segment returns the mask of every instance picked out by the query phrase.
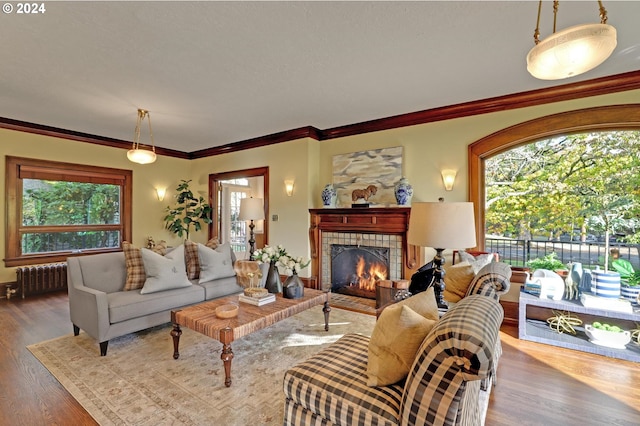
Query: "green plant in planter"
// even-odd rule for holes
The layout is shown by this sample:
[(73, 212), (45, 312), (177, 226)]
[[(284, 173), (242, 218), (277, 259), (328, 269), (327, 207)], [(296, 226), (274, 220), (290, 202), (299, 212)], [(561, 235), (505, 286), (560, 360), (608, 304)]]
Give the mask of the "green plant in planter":
[(563, 270), (567, 270), (567, 268), (557, 257), (557, 255), (554, 251), (541, 258), (532, 259), (526, 263), (532, 270), (543, 269), (552, 271)]
[(212, 222), (211, 217), (212, 209), (202, 196), (196, 197), (189, 187), (191, 180), (182, 180), (176, 189), (177, 193), (175, 197), (177, 205), (174, 207), (166, 206), (166, 215), (164, 218), (166, 229), (181, 237), (185, 234), (188, 240), (192, 228), (196, 232), (202, 229), (202, 223), (207, 224)]
[(617, 259), (612, 262), (612, 268), (620, 274), (622, 284), (629, 287), (633, 287), (640, 286), (640, 271), (635, 271), (632, 264), (628, 260), (624, 259)]

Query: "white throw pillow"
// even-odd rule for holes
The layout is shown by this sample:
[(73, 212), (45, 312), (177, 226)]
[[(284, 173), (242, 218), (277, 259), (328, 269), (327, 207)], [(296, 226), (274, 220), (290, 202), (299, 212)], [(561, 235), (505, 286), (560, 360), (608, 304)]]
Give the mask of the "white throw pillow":
[(175, 249), (163, 256), (145, 248), (140, 248), (145, 270), (146, 279), (143, 287), (140, 292), (142, 294), (147, 294), (171, 289), (187, 287), (193, 284), (187, 279), (184, 255), (184, 247), (181, 245)]
[(221, 278), (231, 277), (235, 276), (235, 271), (233, 267), (233, 262), (231, 256), (230, 247), (229, 243), (227, 243), (220, 245), (214, 250), (202, 244), (198, 243), (198, 252), (200, 263), (200, 273), (199, 284)]
[(485, 266), (494, 261), (495, 258), (493, 253), (482, 254), (475, 256), (465, 251), (459, 251), (460, 258), (464, 262), (468, 262), (473, 268), (475, 275)]

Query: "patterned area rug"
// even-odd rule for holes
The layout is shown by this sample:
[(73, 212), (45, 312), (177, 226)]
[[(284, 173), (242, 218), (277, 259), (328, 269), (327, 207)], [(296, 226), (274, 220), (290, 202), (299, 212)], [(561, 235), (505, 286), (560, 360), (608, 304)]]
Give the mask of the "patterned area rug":
[(310, 309), (243, 338), (233, 343), (232, 382), (230, 389), (224, 386), (224, 369), (220, 356), (222, 344), (185, 328), (180, 341), (180, 359), (175, 361), (172, 357), (173, 349), (169, 324), (110, 340), (107, 357), (99, 357), (98, 343), (83, 332), (75, 337), (71, 335), (32, 345), (27, 347), (36, 357), (101, 425), (215, 425), (234, 426), (257, 425), (281, 425), (283, 420), (284, 396), (282, 390), (284, 373), (288, 368), (309, 357), (347, 333), (371, 334), (375, 323), (375, 317), (341, 309), (332, 309), (330, 316), (330, 331), (325, 333), (321, 306)]

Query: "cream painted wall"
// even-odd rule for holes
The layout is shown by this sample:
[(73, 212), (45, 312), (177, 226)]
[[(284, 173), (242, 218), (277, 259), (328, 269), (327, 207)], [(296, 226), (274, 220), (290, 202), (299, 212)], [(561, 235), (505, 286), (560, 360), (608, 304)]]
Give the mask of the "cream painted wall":
[[(192, 179), (192, 190), (206, 197), (208, 192), (208, 174), (250, 168), (268, 166), (270, 174), (270, 216), (276, 214), (280, 217), (276, 223), (270, 219), (269, 243), (273, 245), (282, 244), (293, 254), (309, 257), (308, 236), (309, 218), (308, 209), (321, 207), (320, 193), (325, 184), (332, 181), (332, 155), (385, 147), (404, 146), (403, 173), (414, 186), (414, 201), (430, 201), (442, 196), (449, 201), (463, 201), (467, 199), (467, 146), (477, 140), (504, 128), (539, 117), (560, 112), (598, 106), (640, 102), (640, 90), (626, 92), (552, 104), (500, 112), (318, 142), (307, 138), (289, 142), (190, 161), (163, 157), (152, 165), (138, 166), (127, 161), (124, 150), (0, 129), (0, 149), (3, 155), (21, 156), (128, 169), (134, 170), (133, 243), (143, 246), (146, 236), (151, 235), (157, 240), (165, 239), (174, 246), (180, 242), (164, 229), (162, 220), (164, 208), (170, 203), (179, 179)], [(440, 175), (441, 168), (456, 168), (458, 172), (453, 192), (444, 191)], [(16, 280), (14, 268), (0, 267), (0, 282), (10, 282)], [(155, 197), (154, 187), (159, 185), (168, 187), (164, 202), (159, 202)], [(284, 187), (284, 179), (295, 179), (294, 196), (287, 197)], [(204, 231), (193, 236), (194, 240), (204, 242), (206, 235)], [(0, 212), (0, 218), (5, 222), (5, 209)], [(4, 188), (4, 173), (0, 173), (1, 184)], [(0, 252), (3, 258), (5, 249), (2, 244)], [(4, 226), (0, 231), (0, 236), (4, 237)], [(300, 275), (308, 276), (308, 268)]]
[[(63, 162), (74, 163), (133, 170), (133, 226), (132, 243), (137, 246), (145, 246), (147, 236), (153, 236), (156, 240), (165, 239), (172, 245), (179, 243), (164, 227), (163, 218), (164, 208), (170, 203), (175, 192), (175, 188), (180, 179), (186, 179), (190, 177), (191, 161), (159, 156), (155, 164), (147, 165), (139, 165), (128, 162), (125, 150), (9, 130), (0, 129), (0, 150), (2, 154), (0, 184), (4, 191), (5, 185), (5, 156), (14, 156)], [(15, 267), (5, 268), (3, 262), (0, 267), (0, 283), (16, 281)], [(163, 202), (158, 201), (155, 191), (156, 186), (167, 187), (167, 193)], [(0, 222), (5, 224), (6, 210), (4, 203), (0, 213)], [(0, 258), (5, 259), (5, 243), (0, 245)], [(5, 225), (0, 230), (0, 238), (5, 241)], [(206, 232), (202, 232), (202, 240), (206, 239)]]
[[(308, 231), (309, 225), (309, 195), (317, 185), (317, 145), (317, 141), (305, 138), (299, 140), (211, 157), (200, 159), (193, 161), (192, 177), (201, 189), (208, 190), (208, 176), (213, 173), (218, 173), (269, 166), (269, 227), (268, 244), (273, 245), (282, 245), (293, 255), (309, 257)], [(286, 195), (284, 180), (294, 179), (294, 191), (291, 197)], [(299, 273), (303, 276), (308, 276), (309, 267)], [(273, 215), (277, 215), (279, 220), (273, 221)]]

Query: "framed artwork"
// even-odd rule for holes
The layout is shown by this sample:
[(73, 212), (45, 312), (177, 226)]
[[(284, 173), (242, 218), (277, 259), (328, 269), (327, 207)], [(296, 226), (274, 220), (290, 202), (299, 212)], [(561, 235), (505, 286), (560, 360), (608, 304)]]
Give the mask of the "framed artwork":
[(394, 193), (394, 186), (402, 177), (403, 146), (398, 147), (386, 148), (342, 154), (333, 156), (333, 185), (337, 192), (336, 207), (350, 207), (352, 203), (352, 191), (358, 189), (364, 189), (371, 185), (377, 186), (377, 192), (369, 198), (368, 203), (374, 206), (382, 206), (397, 205)]

